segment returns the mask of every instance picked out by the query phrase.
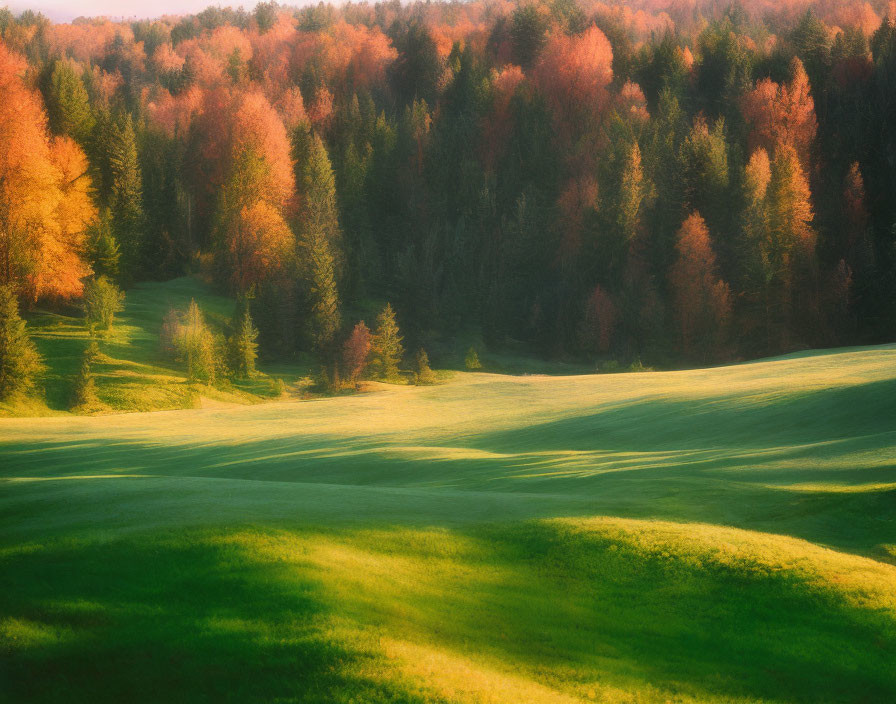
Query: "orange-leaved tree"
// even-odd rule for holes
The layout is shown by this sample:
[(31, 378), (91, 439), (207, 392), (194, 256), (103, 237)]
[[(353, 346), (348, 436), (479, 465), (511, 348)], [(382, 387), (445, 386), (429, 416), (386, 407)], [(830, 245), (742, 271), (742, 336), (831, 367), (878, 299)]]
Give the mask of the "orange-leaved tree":
[(553, 113), (557, 125), (564, 137), (571, 138), (593, 123), (594, 117), (602, 112), (609, 99), (607, 89), (613, 78), (612, 64), (613, 56), (612, 47), (603, 32), (593, 25), (580, 35), (569, 36), (559, 32), (550, 39), (533, 71), (534, 81), (540, 93), (544, 95)]
[(38, 95), (23, 83), (24, 61), (12, 53), (0, 41), (0, 285), (12, 285), (19, 295), (31, 301), (44, 297), (70, 298), (81, 294), (83, 278), (91, 272), (83, 259), (86, 229), (96, 215), (89, 198), (90, 182), (86, 174), (86, 159), (78, 146), (69, 138), (62, 138), (51, 144), (47, 129), (47, 120)]
[(750, 137), (751, 149), (761, 147), (772, 153), (779, 144), (794, 147), (804, 167), (808, 168), (810, 163), (811, 147), (817, 131), (817, 125), (814, 101), (810, 92), (809, 80), (802, 63), (797, 57), (791, 62), (791, 79), (789, 83), (781, 85), (769, 79), (763, 79), (756, 84), (755, 88), (743, 97), (742, 107), (745, 118), (751, 127)]
[(677, 259), (670, 272), (670, 280), (675, 296), (675, 306), (679, 337), (682, 351), (686, 356), (708, 360), (719, 354), (725, 342), (726, 330), (731, 312), (731, 297), (728, 284), (718, 278), (715, 255), (712, 249), (708, 228), (699, 213), (694, 212), (684, 222), (678, 232), (676, 245)]
[(294, 247), (294, 237), (286, 221), (292, 209), (295, 183), (289, 141), (281, 119), (262, 94), (254, 93), (237, 98), (237, 111), (233, 117), (230, 150), (227, 160), (227, 177), (219, 197), (216, 227), (217, 248), (224, 275), (233, 290), (243, 292), (284, 267), (291, 258)]

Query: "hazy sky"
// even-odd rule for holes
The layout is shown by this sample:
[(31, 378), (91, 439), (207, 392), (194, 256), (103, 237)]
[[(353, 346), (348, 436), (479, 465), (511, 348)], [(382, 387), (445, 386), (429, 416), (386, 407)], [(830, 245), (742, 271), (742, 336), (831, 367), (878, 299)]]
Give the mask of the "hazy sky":
[[(140, 18), (155, 17), (166, 14), (192, 14), (212, 5), (253, 8), (258, 0), (236, 0), (232, 2), (216, 2), (212, 0), (70, 0), (12, 0), (7, 6), (14, 12), (19, 12), (25, 9), (39, 10), (53, 21), (64, 22), (79, 16), (95, 16), (104, 15), (112, 17)], [(298, 1), (286, 3), (290, 5), (300, 5), (305, 3)], [(0, 7), (8, 4), (0, 1)]]

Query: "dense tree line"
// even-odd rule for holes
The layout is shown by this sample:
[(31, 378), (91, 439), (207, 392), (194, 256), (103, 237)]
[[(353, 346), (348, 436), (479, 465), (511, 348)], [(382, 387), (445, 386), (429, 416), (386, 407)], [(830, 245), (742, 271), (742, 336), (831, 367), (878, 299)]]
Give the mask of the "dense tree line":
[[(128, 23), (86, 19), (58, 26), (33, 13), (0, 12), (0, 284), (9, 287), (23, 304), (81, 297), (89, 281), (131, 282), (201, 271), (241, 300), (232, 335), (233, 367), (251, 374), (256, 353), (280, 357), (311, 350), (353, 380), (371, 342), (368, 330), (354, 325), (366, 300), (392, 301), (408, 350), (433, 349), (462, 335), (498, 346), (519, 341), (546, 355), (701, 363), (805, 347), (891, 340), (896, 329), (896, 20), (883, 3), (631, 2), (625, 6), (585, 0), (519, 2), (318, 5), (296, 10), (265, 2), (250, 13), (212, 7), (194, 16)], [(197, 309), (178, 322), (193, 370), (210, 344)], [(373, 350), (387, 377), (405, 352), (395, 330), (396, 345)], [(428, 378), (428, 356), (416, 355), (417, 376)]]

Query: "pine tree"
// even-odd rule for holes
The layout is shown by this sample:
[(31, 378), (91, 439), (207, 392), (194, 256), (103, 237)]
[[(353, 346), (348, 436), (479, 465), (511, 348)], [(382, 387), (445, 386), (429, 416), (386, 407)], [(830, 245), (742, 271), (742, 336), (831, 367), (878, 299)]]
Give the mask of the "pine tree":
[(347, 298), (357, 296), (366, 283), (374, 279), (377, 265), (375, 248), (370, 236), (371, 230), (369, 215), (369, 204), (367, 200), (366, 181), (371, 160), (369, 144), (361, 152), (350, 141), (341, 161), (338, 188), (341, 216), (341, 221), (345, 226), (346, 271), (345, 286)]
[(110, 203), (114, 233), (121, 247), (127, 275), (133, 277), (137, 274), (141, 264), (140, 255), (142, 244), (142, 229), (144, 217), (142, 179), (138, 158), (135, 133), (131, 117), (127, 113), (120, 124), (112, 125), (109, 153), (109, 170), (111, 178), (111, 194)]
[(398, 366), (404, 354), (402, 339), (392, 306), (388, 304), (378, 316), (375, 332), (371, 342), (371, 348), (372, 356), (371, 365), (378, 376), (384, 379), (395, 379), (398, 375)]
[(315, 133), (310, 138), (304, 158), (300, 158), (298, 165), (297, 184), (302, 199), (300, 219), (302, 233), (306, 239), (310, 237), (322, 237), (328, 244), (337, 266), (342, 267), (342, 233), (339, 221), (335, 177), (326, 148), (320, 136)]
[(404, 104), (410, 103), (417, 98), (425, 100), (430, 104), (434, 103), (438, 93), (438, 85), (442, 72), (443, 64), (439, 55), (437, 46), (427, 26), (422, 22), (413, 20), (400, 26), (396, 22), (396, 30), (392, 32), (393, 46), (398, 50), (398, 56), (389, 67), (388, 72), (394, 90)]
[(3, 284), (0, 288), (0, 399), (6, 399), (17, 393), (25, 392), (33, 386), (35, 377), (41, 367), (40, 358), (34, 344), (27, 333), (25, 321), (19, 315), (18, 302), (11, 286)]
[(250, 378), (255, 372), (258, 346), (257, 342), (258, 332), (251, 318), (248, 301), (244, 296), (239, 298), (232, 322), (232, 332), (228, 341), (229, 353), (231, 364), (231, 368), (236, 376), (242, 378)]
[(269, 2), (258, 3), (255, 8), (253, 14), (260, 34), (263, 34), (273, 27), (277, 20), (277, 3), (272, 0), (267, 1)]
[(96, 342), (92, 342), (84, 351), (81, 367), (76, 379), (72, 393), (71, 404), (71, 409), (89, 410), (97, 406), (99, 402), (96, 389), (96, 382), (91, 368), (99, 356), (99, 349)]

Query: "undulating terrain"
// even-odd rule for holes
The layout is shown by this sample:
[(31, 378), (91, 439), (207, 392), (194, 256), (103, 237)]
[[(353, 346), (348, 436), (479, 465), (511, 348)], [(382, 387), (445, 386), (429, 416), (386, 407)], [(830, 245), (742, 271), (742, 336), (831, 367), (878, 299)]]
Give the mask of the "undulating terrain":
[(604, 701), (617, 702), (886, 702), (896, 700), (896, 346), (818, 352), (707, 370), (556, 377), (461, 373), (434, 387), (380, 385), (368, 393), (336, 398), (131, 414), (0, 419), (0, 604), (2, 655), (0, 688), (13, 701), (542, 702)]

